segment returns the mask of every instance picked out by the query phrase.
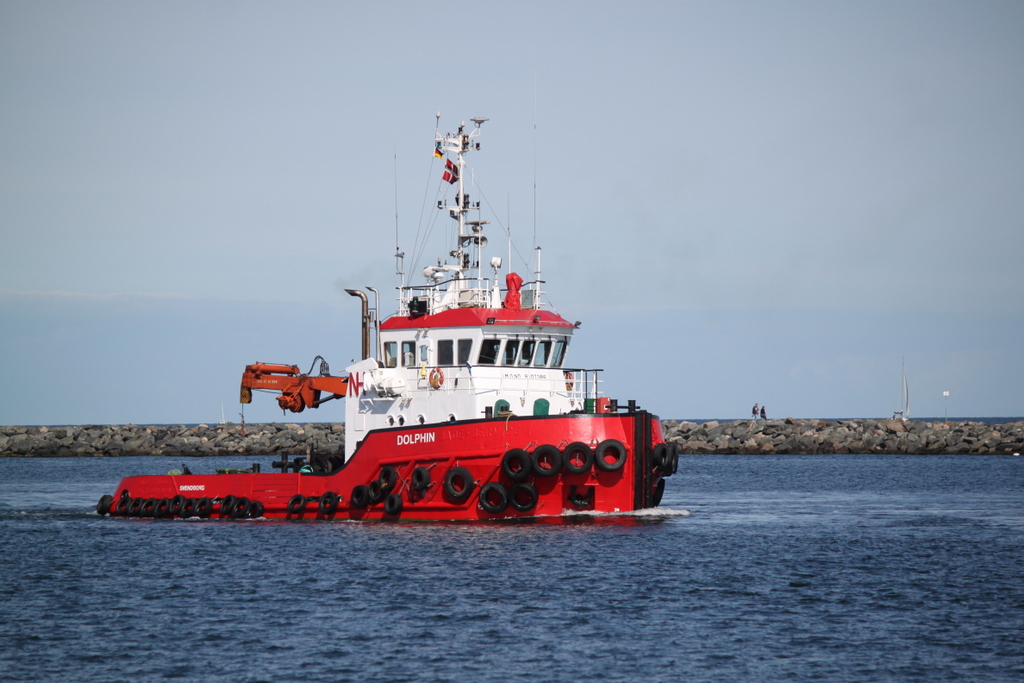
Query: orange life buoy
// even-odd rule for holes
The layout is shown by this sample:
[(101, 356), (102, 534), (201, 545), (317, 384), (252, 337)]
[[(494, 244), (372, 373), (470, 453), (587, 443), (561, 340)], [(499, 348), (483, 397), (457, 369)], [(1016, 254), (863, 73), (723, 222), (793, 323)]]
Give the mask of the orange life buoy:
[(572, 391), (574, 384), (574, 377), (572, 373), (568, 371), (564, 371), (565, 382), (565, 386), (567, 391)]
[(429, 375), (429, 383), (432, 389), (438, 389), (444, 384), (444, 376), (443, 371), (439, 368), (434, 368)]

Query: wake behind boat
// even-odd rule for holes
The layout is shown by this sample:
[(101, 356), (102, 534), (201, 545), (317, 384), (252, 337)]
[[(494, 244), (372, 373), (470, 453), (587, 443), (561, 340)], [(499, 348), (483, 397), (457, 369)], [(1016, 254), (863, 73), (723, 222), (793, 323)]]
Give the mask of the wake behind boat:
[(335, 377), (321, 361), (319, 374), (303, 373), (294, 365), (259, 363), (247, 366), (242, 377), (241, 402), (250, 403), (253, 389), (275, 391), (280, 408), (297, 413), (345, 397), (345, 455), (274, 463), (279, 472), (250, 471), (210, 475), (176, 474), (128, 477), (98, 503), (97, 512), (119, 516), (326, 519), (475, 520), (570, 514), (582, 511), (621, 513), (657, 506), (678, 461), (677, 448), (664, 440), (660, 420), (631, 401), (623, 405), (599, 392), (599, 370), (568, 366), (568, 348), (579, 326), (543, 307), (540, 274), (528, 283), (514, 271), (504, 274), (504, 289), (499, 288), (500, 257), (489, 259), (490, 277), (482, 265), (487, 244), (479, 202), (472, 203), (464, 185), (465, 155), (480, 148), (477, 138), (486, 119), (477, 118), (470, 132), (463, 123), (454, 133), (435, 134), (435, 156), (445, 160), (443, 180), (455, 188), (455, 197), (437, 203), (455, 221), (456, 239), (448, 257), (423, 270), (424, 285), (400, 284), (396, 313), (380, 322), (377, 290), (372, 309), (366, 291), (346, 290), (362, 303), (362, 359)]

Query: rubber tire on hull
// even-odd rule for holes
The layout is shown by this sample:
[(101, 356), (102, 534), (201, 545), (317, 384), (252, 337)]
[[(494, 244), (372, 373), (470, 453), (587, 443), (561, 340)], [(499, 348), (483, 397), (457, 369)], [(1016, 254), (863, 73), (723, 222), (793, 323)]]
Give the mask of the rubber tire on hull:
[(383, 510), (385, 515), (396, 517), (401, 513), (403, 505), (403, 500), (401, 495), (397, 493), (389, 493), (384, 500)]
[(307, 500), (302, 494), (296, 493), (287, 503), (286, 509), (289, 514), (299, 514), (305, 511)]
[(383, 466), (377, 479), (379, 480), (381, 489), (381, 494), (384, 495), (389, 494), (398, 482), (398, 477), (397, 470), (392, 466)]
[(415, 491), (421, 491), (425, 490), (429, 487), (431, 480), (430, 470), (427, 468), (422, 466), (418, 466), (412, 471), (411, 478), (411, 488)]
[(191, 498), (185, 498), (180, 511), (179, 516), (184, 519), (190, 518), (196, 515), (196, 500)]
[(181, 516), (182, 511), (186, 498), (182, 494), (178, 494), (170, 499), (169, 515), (174, 517)]
[(155, 498), (144, 499), (141, 507), (139, 516), (146, 517), (153, 517), (157, 502)]
[(658, 482), (653, 493), (652, 500), (653, 506), (657, 507), (660, 505), (664, 492), (666, 483), (664, 478), (658, 480)]
[(235, 505), (238, 499), (233, 495), (229, 495), (221, 499), (219, 511), (222, 516), (233, 516)]
[(503, 457), (501, 467), (503, 474), (509, 479), (514, 482), (522, 481), (529, 477), (532, 470), (533, 464), (532, 458), (528, 452), (522, 449), (510, 449)]
[(133, 517), (140, 517), (142, 513), (142, 508), (144, 503), (144, 499), (140, 498), (132, 498), (129, 509), (129, 515)]
[[(595, 450), (595, 463), (598, 469), (608, 472), (612, 472), (620, 470), (625, 464), (627, 456), (627, 452), (623, 444), (619, 441), (615, 439), (608, 439), (601, 442)], [(610, 450), (616, 459), (610, 462), (604, 458)]]
[(248, 513), (250, 518), (258, 518), (263, 516), (265, 509), (264, 504), (259, 501), (255, 500), (250, 503)]
[(337, 510), (339, 502), (339, 497), (335, 492), (328, 491), (321, 495), (318, 507), (320, 514), (328, 516), (335, 514)]
[(169, 516), (170, 505), (170, 501), (166, 498), (156, 500), (153, 510), (153, 518), (163, 518)]
[(505, 511), (509, 504), (509, 495), (507, 489), (500, 482), (489, 482), (481, 488), (479, 496), (480, 505), (483, 510), (491, 514), (499, 514)]
[(453, 502), (461, 502), (467, 499), (471, 494), (475, 485), (472, 475), (465, 467), (454, 467), (446, 473), (444, 481), (444, 491)]
[(250, 501), (246, 497), (241, 497), (236, 500), (230, 516), (236, 519), (241, 519), (249, 516)]
[[(567, 474), (585, 474), (590, 470), (594, 462), (594, 452), (588, 445), (582, 442), (574, 442), (567, 445), (563, 452), (563, 468)], [(583, 460), (580, 464), (576, 464), (574, 461), (577, 456)]]
[(670, 473), (671, 465), (671, 450), (667, 443), (660, 443), (655, 447), (652, 460), (654, 465), (664, 474)]
[(534, 509), (538, 501), (538, 493), (536, 488), (532, 483), (526, 482), (520, 482), (512, 486), (509, 495), (509, 503), (513, 509), (519, 512), (528, 512)]
[(116, 507), (116, 514), (123, 516), (128, 516), (131, 505), (131, 499), (127, 497), (121, 497), (118, 501)]
[(204, 518), (208, 518), (212, 515), (213, 509), (213, 503), (209, 497), (204, 496), (198, 499), (195, 503), (194, 509), (197, 517)]
[(356, 485), (353, 489), (350, 496), (350, 505), (354, 508), (362, 509), (367, 507), (371, 503), (368, 487), (364, 485)]
[(543, 445), (536, 448), (532, 453), (533, 471), (537, 476), (544, 477), (556, 476), (560, 472), (562, 465), (562, 454), (555, 446), (549, 445)]
[(96, 511), (98, 515), (103, 516), (107, 515), (109, 512), (114, 499), (110, 494), (105, 494), (98, 500), (96, 507)]

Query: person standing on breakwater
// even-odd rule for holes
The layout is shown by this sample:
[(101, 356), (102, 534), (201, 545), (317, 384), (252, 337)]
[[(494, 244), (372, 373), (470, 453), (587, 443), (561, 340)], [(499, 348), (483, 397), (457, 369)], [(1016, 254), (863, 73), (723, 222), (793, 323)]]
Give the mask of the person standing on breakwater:
[(757, 420), (758, 415), (758, 411), (759, 405), (755, 403), (752, 409), (752, 418), (753, 420)]
[(765, 406), (761, 406), (760, 411), (760, 416), (761, 420), (767, 420)]

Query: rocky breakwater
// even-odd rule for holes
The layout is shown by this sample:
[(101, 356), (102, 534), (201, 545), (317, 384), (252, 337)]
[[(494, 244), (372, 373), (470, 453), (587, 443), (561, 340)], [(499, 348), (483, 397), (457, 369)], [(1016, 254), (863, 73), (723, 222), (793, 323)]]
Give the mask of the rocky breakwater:
[(0, 456), (106, 456), (139, 455), (196, 456), (282, 454), (305, 455), (312, 449), (325, 455), (336, 455), (344, 452), (344, 424), (272, 424), (246, 424), (244, 436), (238, 424), (185, 426), (139, 426), (135, 425), (46, 427), (0, 427)]
[(761, 454), (822, 454), (875, 453), (1007, 455), (1024, 452), (1024, 422), (993, 424), (974, 422), (926, 422), (894, 420), (844, 420), (840, 421), (802, 420), (788, 418), (784, 420), (715, 422), (702, 423), (663, 421), (663, 431), (666, 439), (678, 444), (682, 453)]

